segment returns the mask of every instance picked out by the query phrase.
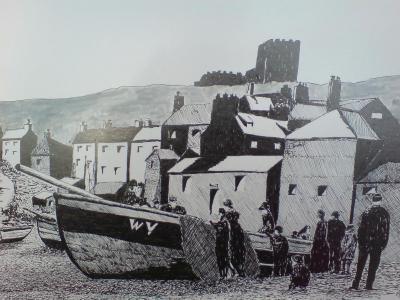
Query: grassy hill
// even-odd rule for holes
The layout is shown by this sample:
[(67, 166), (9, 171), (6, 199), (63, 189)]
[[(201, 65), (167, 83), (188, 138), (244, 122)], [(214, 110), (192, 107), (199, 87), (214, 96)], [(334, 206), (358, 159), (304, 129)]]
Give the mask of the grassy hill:
[[(115, 126), (133, 125), (136, 119), (149, 118), (155, 121), (161, 122), (169, 116), (172, 109), (173, 98), (177, 90), (185, 96), (185, 103), (206, 103), (211, 102), (217, 93), (230, 93), (241, 95), (247, 91), (247, 85), (229, 87), (225, 86), (202, 87), (171, 85), (150, 85), (139, 87), (122, 87), (109, 89), (98, 93), (77, 97), (57, 99), (37, 99), (14, 101), (6, 101), (0, 102), (0, 124), (3, 129), (21, 127), (27, 118), (31, 119), (34, 125), (34, 131), (39, 135), (48, 128), (53, 132), (55, 138), (63, 142), (70, 142), (79, 129), (79, 123), (86, 120), (90, 128), (101, 127), (104, 120), (111, 119)], [(379, 97), (392, 111), (395, 116), (400, 119), (400, 75), (376, 78), (356, 83), (342, 83), (342, 98)], [(309, 83), (311, 99), (326, 99), (328, 89), (327, 84), (320, 85)], [(278, 92), (283, 83), (269, 83), (256, 86), (256, 92)], [(289, 83), (291, 87), (296, 83)]]

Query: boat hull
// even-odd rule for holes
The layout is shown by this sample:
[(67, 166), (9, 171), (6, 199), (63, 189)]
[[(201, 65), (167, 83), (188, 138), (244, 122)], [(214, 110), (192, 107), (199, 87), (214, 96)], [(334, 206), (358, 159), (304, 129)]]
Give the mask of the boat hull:
[(63, 245), (58, 231), (57, 221), (55, 216), (49, 216), (39, 215), (39, 213), (36, 217), (38, 234), (43, 243), (50, 248), (56, 249), (60, 250), (63, 249)]
[(13, 226), (0, 228), (0, 243), (6, 243), (17, 242), (22, 240), (28, 236), (32, 229), (32, 226), (26, 225), (16, 225), (18, 226)]
[(61, 240), (72, 262), (86, 275), (93, 278), (194, 278), (190, 267), (185, 261), (181, 243), (180, 224), (177, 216), (159, 211), (142, 209), (107, 201), (89, 199), (71, 195), (70, 197), (57, 197), (56, 213), (58, 226)]

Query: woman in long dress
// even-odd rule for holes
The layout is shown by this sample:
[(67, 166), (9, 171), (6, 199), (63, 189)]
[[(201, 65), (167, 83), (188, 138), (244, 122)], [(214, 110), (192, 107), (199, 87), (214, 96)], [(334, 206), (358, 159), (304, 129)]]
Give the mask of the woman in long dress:
[(316, 228), (314, 237), (313, 244), (311, 251), (311, 260), (310, 269), (312, 273), (318, 273), (327, 272), (329, 268), (329, 247), (327, 241), (327, 223), (324, 218), (325, 214), (323, 210), (319, 210), (318, 213), (319, 220)]

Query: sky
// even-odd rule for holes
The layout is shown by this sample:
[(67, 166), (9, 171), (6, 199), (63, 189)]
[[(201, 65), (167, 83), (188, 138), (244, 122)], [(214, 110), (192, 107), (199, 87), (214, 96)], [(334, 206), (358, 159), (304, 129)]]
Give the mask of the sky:
[(400, 21), (400, 1), (344, 0), (284, 1), (254, 0), (239, 1), (231, 0), (204, 0), (198, 1), (176, 0), (142, 1), (124, 0), (0, 0), (0, 101), (36, 98), (58, 98), (84, 95), (115, 87), (155, 84), (169, 84), (190, 85), (208, 71), (223, 70), (243, 73), (255, 66), (258, 45), (271, 38), (296, 39), (301, 41), (298, 81), (324, 83), (334, 74), (340, 76), (342, 80), (354, 82), (376, 77), (400, 74), (400, 40), (398, 36)]

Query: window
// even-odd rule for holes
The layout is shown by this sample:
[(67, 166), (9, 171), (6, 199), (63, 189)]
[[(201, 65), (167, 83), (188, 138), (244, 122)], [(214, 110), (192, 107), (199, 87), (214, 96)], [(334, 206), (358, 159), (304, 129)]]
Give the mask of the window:
[(80, 159), (76, 159), (76, 166), (78, 166), (80, 161)]
[(170, 131), (169, 133), (169, 137), (172, 139), (176, 139), (176, 131)]
[(41, 159), (36, 159), (36, 165), (39, 166), (41, 162)]
[(318, 196), (324, 196), (326, 195), (327, 187), (326, 185), (321, 185), (319, 186), (318, 187)]
[(196, 129), (192, 130), (192, 134), (191, 132), (192, 136), (194, 136), (199, 133), (200, 133), (200, 130), (199, 129)]
[(382, 117), (382, 113), (372, 113), (371, 116), (372, 119), (382, 119), (383, 115)]
[(250, 147), (253, 149), (256, 149), (258, 146), (258, 142), (256, 141), (251, 141)]
[(103, 145), (102, 147), (102, 151), (103, 153), (107, 151), (106, 150), (108, 146), (107, 145)]
[(120, 167), (114, 167), (114, 172), (116, 176), (117, 174), (118, 169), (120, 169)]
[(9, 142), (5, 142), (5, 145), (8, 146), (9, 144)]
[(137, 146), (137, 152), (139, 153), (141, 149), (143, 146)]
[(377, 187), (375, 186), (371, 186), (367, 187), (363, 187), (362, 194), (365, 195), (372, 195), (377, 193)]
[(107, 166), (101, 166), (101, 171), (103, 175), (106, 167)]
[(86, 151), (90, 151), (89, 150), (91, 146), (90, 145), (86, 145)]
[(17, 151), (13, 151), (13, 155), (17, 154)]
[(238, 187), (240, 183), (244, 177), (244, 175), (237, 175), (239, 176), (235, 176), (235, 191), (239, 190), (238, 189)]
[(188, 180), (190, 179), (190, 176), (183, 176), (182, 179), (182, 191), (184, 192), (186, 188)]
[(81, 152), (80, 151), (82, 148), (82, 146), (77, 146), (77, 152)]
[(117, 146), (117, 152), (120, 153), (124, 146)]
[(7, 148), (5, 151), (5, 154), (6, 156), (9, 150)]
[(159, 146), (155, 145), (152, 147), (152, 150), (155, 150), (159, 148), (157, 147)]
[(281, 143), (274, 143), (274, 149), (277, 150), (281, 150)]
[(288, 195), (296, 195), (297, 191), (297, 184), (289, 184)]
[(153, 168), (154, 164), (154, 161), (151, 161), (150, 164), (150, 168)]

